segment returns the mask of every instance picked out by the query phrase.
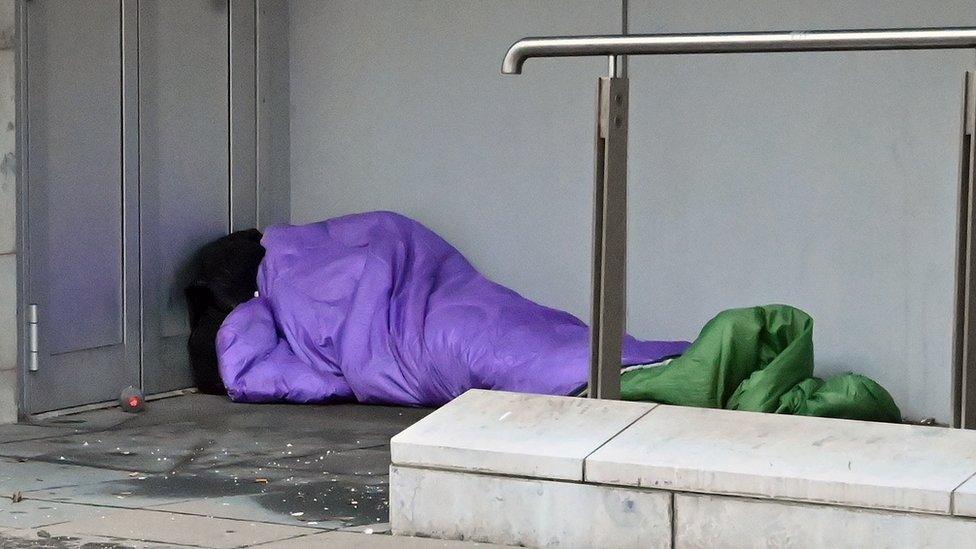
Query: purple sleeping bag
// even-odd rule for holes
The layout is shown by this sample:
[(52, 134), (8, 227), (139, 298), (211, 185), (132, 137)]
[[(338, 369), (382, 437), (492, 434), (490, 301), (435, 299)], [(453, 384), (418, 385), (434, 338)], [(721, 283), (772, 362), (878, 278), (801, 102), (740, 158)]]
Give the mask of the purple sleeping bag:
[[(237, 307), (225, 320), (216, 338), (220, 375), (234, 401), (316, 403), (348, 401), (419, 406), (440, 405), (473, 388), (559, 395), (568, 395), (582, 388), (588, 377), (588, 327), (573, 315), (539, 305), (481, 276), (457, 250), (421, 224), (394, 213), (378, 212), (348, 216), (302, 226), (269, 227), (261, 242), (267, 251), (258, 274), (259, 296)], [(624, 365), (654, 362), (681, 353), (688, 343), (639, 341), (627, 336), (622, 353)]]

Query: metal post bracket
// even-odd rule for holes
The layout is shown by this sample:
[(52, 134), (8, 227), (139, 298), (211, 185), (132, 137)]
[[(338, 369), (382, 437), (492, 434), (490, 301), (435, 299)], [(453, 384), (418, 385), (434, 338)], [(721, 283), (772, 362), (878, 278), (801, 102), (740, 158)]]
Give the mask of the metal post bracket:
[(621, 350), (625, 324), (625, 312), (627, 197), (627, 145), (629, 86), (628, 78), (610, 77), (599, 78), (596, 133), (592, 268), (592, 282), (589, 397), (616, 400), (620, 395)]

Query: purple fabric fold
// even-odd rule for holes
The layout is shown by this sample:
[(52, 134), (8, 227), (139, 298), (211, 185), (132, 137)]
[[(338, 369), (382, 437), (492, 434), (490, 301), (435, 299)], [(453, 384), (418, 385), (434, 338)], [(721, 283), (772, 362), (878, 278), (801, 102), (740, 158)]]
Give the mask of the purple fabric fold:
[[(392, 212), (371, 212), (300, 226), (272, 226), (261, 241), (267, 251), (258, 273), (259, 296), (236, 308), (224, 322), (216, 338), (220, 372), (230, 397), (235, 401), (317, 403), (349, 401), (418, 406), (438, 406), (473, 388), (557, 395), (572, 394), (585, 384), (588, 376), (588, 326), (572, 315), (534, 303), (511, 290), (487, 280), (452, 246), (421, 224)], [(681, 354), (689, 343), (681, 341), (639, 341), (627, 336), (622, 349), (623, 365), (650, 363)]]

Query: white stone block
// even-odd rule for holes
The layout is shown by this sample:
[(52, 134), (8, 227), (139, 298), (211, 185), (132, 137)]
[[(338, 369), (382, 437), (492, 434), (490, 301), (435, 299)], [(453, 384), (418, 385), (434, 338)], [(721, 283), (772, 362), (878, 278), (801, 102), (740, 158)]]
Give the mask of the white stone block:
[(493, 391), (471, 390), (391, 439), (392, 460), (394, 464), (555, 479), (582, 481), (584, 459), (601, 445), (653, 408), (652, 404), (522, 394)]
[(18, 373), (17, 370), (0, 370), (0, 424), (16, 423), (17, 418)]
[(952, 491), (976, 472), (976, 432), (939, 428), (679, 407), (662, 405), (653, 410), (586, 459), (586, 482), (669, 489), (678, 491), (739, 495), (864, 507), (950, 514)]
[(0, 424), (16, 422), (18, 409), (17, 405), (18, 385), (17, 353), (16, 282), (16, 256), (12, 254), (0, 255)]
[(15, 32), (15, 0), (0, 0), (0, 49), (14, 48)]
[(976, 517), (976, 477), (972, 477), (956, 489), (953, 495), (953, 514), (961, 516)]
[(639, 548), (669, 547), (671, 542), (671, 493), (574, 483), (392, 466), (390, 480), (390, 502), (391, 524), (394, 534), (539, 547), (598, 548)]
[(976, 520), (935, 515), (885, 511), (719, 496), (676, 494), (674, 498), (674, 531), (676, 548), (738, 548), (749, 547), (858, 549), (865, 548), (931, 548), (973, 547), (976, 543)]
[(12, 254), (0, 255), (0, 370), (16, 369), (17, 347), (16, 276), (16, 256)]
[(15, 153), (16, 147), (15, 116), (15, 59), (14, 50), (0, 50), (0, 253), (7, 253), (15, 251), (16, 245), (15, 237), (16, 219), (16, 160)]

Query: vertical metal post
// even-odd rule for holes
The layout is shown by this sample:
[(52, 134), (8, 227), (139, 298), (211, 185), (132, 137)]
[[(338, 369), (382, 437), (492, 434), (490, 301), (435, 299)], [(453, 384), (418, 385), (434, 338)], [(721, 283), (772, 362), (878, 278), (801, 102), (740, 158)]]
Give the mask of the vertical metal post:
[(625, 322), (626, 238), (627, 214), (627, 145), (629, 82), (620, 72), (623, 67), (621, 60), (610, 57), (610, 76), (600, 78), (598, 84), (597, 121), (596, 126), (592, 285), (589, 398), (616, 399), (620, 397), (621, 348)]
[(956, 296), (957, 300), (955, 315), (953, 387), (953, 427), (976, 428), (976, 349), (976, 290), (974, 278), (976, 274), (976, 235), (973, 230), (976, 219), (976, 193), (974, 175), (976, 164), (976, 152), (973, 139), (976, 132), (976, 74), (970, 71), (966, 75), (965, 84), (960, 163), (959, 211), (957, 249)]
[(141, 248), (142, 222), (140, 211), (141, 170), (140, 163), (141, 146), (140, 137), (141, 118), (139, 73), (140, 57), (140, 19), (139, 0), (121, 0), (121, 70), (122, 148), (123, 266), (124, 356), (126, 381), (119, 380), (120, 385), (137, 384), (141, 387), (142, 371), (142, 309), (143, 301)]

